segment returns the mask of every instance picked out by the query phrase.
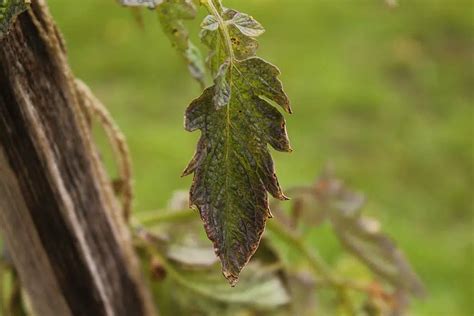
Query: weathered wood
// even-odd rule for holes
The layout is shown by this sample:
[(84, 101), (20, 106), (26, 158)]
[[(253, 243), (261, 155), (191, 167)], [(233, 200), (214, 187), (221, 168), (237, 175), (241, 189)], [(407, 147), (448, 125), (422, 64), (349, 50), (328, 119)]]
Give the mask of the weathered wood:
[(113, 315), (153, 315), (153, 308), (147, 292), (142, 284), (138, 264), (133, 252), (129, 234), (122, 219), (114, 215), (120, 212), (99, 164), (81, 111), (80, 100), (71, 72), (67, 64), (63, 42), (42, 0), (33, 1), (31, 11), (21, 14), (10, 31), (0, 43), (0, 226), (1, 232), (36, 314), (51, 316), (83, 315), (88, 316)]

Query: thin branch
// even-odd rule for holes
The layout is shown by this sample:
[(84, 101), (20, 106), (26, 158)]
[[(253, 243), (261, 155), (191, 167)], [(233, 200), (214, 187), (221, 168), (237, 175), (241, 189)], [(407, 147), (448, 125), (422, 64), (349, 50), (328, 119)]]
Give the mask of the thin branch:
[(98, 119), (108, 138), (110, 144), (114, 152), (114, 156), (118, 164), (118, 170), (121, 182), (121, 188), (123, 215), (126, 221), (129, 222), (132, 210), (133, 202), (132, 166), (130, 152), (125, 137), (111, 116), (104, 104), (97, 98), (94, 95), (86, 84), (80, 80), (76, 78), (76, 86), (78, 91), (83, 99), (83, 103), (87, 111)]

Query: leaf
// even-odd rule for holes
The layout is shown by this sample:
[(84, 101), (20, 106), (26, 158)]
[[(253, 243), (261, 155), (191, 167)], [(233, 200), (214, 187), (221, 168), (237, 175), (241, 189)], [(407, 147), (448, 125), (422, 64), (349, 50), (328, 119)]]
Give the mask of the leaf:
[(194, 267), (208, 267), (214, 265), (217, 261), (217, 260), (212, 250), (208, 247), (203, 247), (187, 245), (170, 245), (167, 253), (167, 257), (185, 266)]
[(189, 71), (193, 77), (200, 82), (203, 87), (204, 85), (205, 69), (201, 54), (199, 50), (189, 39), (189, 33), (183, 23), (183, 20), (194, 19), (197, 12), (196, 4), (190, 0), (163, 0), (157, 7), (157, 11), (159, 20), (165, 33), (174, 46), (185, 60), (188, 66)]
[(231, 87), (228, 81), (229, 69), (230, 65), (230, 61), (226, 61), (221, 65), (214, 81), (215, 85), (215, 94), (213, 99), (214, 105), (218, 108), (222, 107), (226, 105), (230, 102), (231, 94)]
[(351, 191), (344, 186), (342, 182), (336, 179), (331, 174), (327, 174), (320, 179), (316, 185), (315, 192), (328, 208), (328, 215), (335, 232), (341, 243), (346, 249), (366, 265), (368, 268), (391, 284), (397, 289), (407, 291), (416, 296), (423, 296), (425, 291), (421, 281), (411, 267), (401, 250), (398, 248), (393, 240), (381, 231), (379, 222), (361, 214), (361, 209), (365, 201), (363, 195)]
[(189, 39), (189, 33), (182, 21), (196, 18), (198, 0), (121, 0), (122, 5), (131, 7), (135, 9), (134, 13), (140, 26), (142, 23), (140, 12), (138, 7), (147, 7), (157, 11), (159, 21), (166, 35), (185, 61), (188, 67), (190, 74), (194, 78), (204, 87), (205, 73), (205, 66), (200, 51)]
[[(225, 9), (222, 14), (222, 18), (227, 25), (227, 29), (233, 52), (237, 60), (242, 60), (256, 56), (256, 52), (258, 47), (258, 42), (253, 38), (263, 33), (263, 27), (256, 21), (247, 15), (232, 9)], [(226, 44), (224, 39), (220, 35), (218, 31), (219, 25), (217, 18), (213, 15), (208, 15), (201, 24), (202, 30), (200, 36), (204, 44), (211, 49), (207, 58), (207, 64), (214, 76), (220, 67), (229, 57), (226, 52)], [(247, 22), (244, 21), (247, 16)], [(255, 30), (252, 32), (252, 26)], [(254, 21), (249, 22), (248, 20)]]
[(217, 30), (219, 26), (217, 18), (213, 15), (207, 15), (201, 24), (201, 27), (206, 30), (212, 31), (216, 31)]
[[(285, 310), (291, 299), (286, 285), (286, 274), (282, 267), (281, 258), (265, 239), (248, 268), (243, 275), (238, 288), (230, 288), (222, 283), (218, 273), (219, 267), (211, 245), (199, 237), (202, 233), (201, 224), (197, 216), (189, 216), (186, 221), (172, 222), (167, 224), (162, 222), (158, 226), (139, 229), (136, 236), (141, 242), (136, 244), (146, 266), (144, 270), (153, 273), (159, 266), (160, 275), (165, 275), (165, 279), (151, 278), (153, 291), (156, 301), (160, 303), (160, 309), (163, 314), (196, 315), (236, 315), (237, 311), (245, 312), (245, 315), (268, 315), (275, 315), (275, 312)], [(181, 192), (175, 192), (169, 203), (169, 207), (180, 212), (185, 212), (182, 208), (187, 199)], [(170, 308), (167, 314), (163, 309), (163, 304), (169, 304)], [(154, 233), (155, 229), (157, 233), (165, 233), (166, 239)], [(179, 295), (167, 295), (170, 291)]]
[(163, 0), (122, 0), (120, 1), (123, 6), (134, 7), (146, 7), (150, 9), (153, 9), (163, 2)]
[(15, 20), (17, 16), (28, 9), (31, 2), (31, 0), (0, 0), (0, 38), (1, 40)]
[(282, 192), (276, 176), (272, 159), (268, 149), (268, 144), (280, 151), (291, 152), (283, 115), (266, 100), (267, 99), (281, 106), (287, 112), (291, 113), (288, 97), (284, 92), (278, 77), (280, 73), (276, 67), (256, 56), (257, 42), (254, 38), (263, 32), (263, 27), (251, 17), (235, 10), (223, 8), (220, 1), (210, 1), (205, 4), (211, 13), (202, 23), (201, 39), (210, 49), (208, 64), (214, 77), (214, 85), (204, 91), (202, 95), (191, 103), (185, 114), (185, 128), (189, 131), (202, 130), (195, 155), (182, 175), (195, 174), (190, 194), (190, 203), (199, 209), (209, 239), (213, 242), (215, 251), (222, 263), (223, 274), (233, 286), (237, 283), (240, 272), (257, 249), (267, 218), (271, 217), (267, 192), (282, 200), (287, 199)]
[(187, 175), (194, 172), (194, 179), (190, 195), (190, 203), (199, 209), (209, 238), (213, 241), (216, 253), (222, 261), (224, 275), (233, 286), (237, 282), (239, 273), (257, 248), (264, 229), (266, 219), (271, 217), (268, 201), (267, 190), (277, 199), (286, 199), (278, 183), (272, 159), (267, 148), (267, 144), (280, 151), (291, 152), (284, 119), (280, 112), (260, 96), (263, 96), (277, 103), (288, 112), (291, 112), (288, 99), (282, 88), (281, 82), (277, 78), (279, 72), (276, 67), (256, 57), (233, 63), (230, 67), (232, 78), (230, 84), (234, 90), (227, 106), (216, 106), (216, 86), (210, 87), (188, 107), (185, 117), (185, 128), (189, 131), (202, 130), (196, 155), (182, 174)]
[(196, 273), (188, 273), (187, 280), (191, 283), (196, 284), (207, 293), (212, 293), (211, 297), (215, 300), (229, 304), (233, 304), (247, 306), (251, 306), (258, 309), (267, 310), (275, 309), (281, 306), (289, 303), (290, 299), (289, 295), (282, 282), (271, 270), (267, 271), (264, 266), (257, 261), (249, 265), (249, 269), (242, 279), (240, 287), (236, 290), (223, 285), (217, 278), (206, 276)]
[(246, 14), (238, 12), (233, 17), (230, 21), (233, 25), (238, 28), (241, 32), (243, 34), (250, 37), (256, 37), (262, 35), (265, 31), (265, 30), (262, 25), (258, 22), (252, 17)]
[[(238, 288), (230, 288), (224, 285), (217, 276), (218, 268), (193, 270), (186, 269), (179, 266), (173, 266), (173, 270), (179, 274), (184, 282), (178, 282), (170, 277), (162, 287), (160, 292), (156, 290), (156, 282), (154, 293), (156, 300), (163, 303), (163, 292), (180, 293), (167, 298), (171, 303), (171, 308), (168, 313), (162, 314), (180, 315), (274, 315), (278, 312), (286, 309), (291, 300), (289, 292), (284, 281), (274, 269), (257, 261), (249, 264), (248, 271), (243, 276)], [(169, 272), (170, 276), (174, 274)], [(283, 315), (292, 315), (286, 313)]]

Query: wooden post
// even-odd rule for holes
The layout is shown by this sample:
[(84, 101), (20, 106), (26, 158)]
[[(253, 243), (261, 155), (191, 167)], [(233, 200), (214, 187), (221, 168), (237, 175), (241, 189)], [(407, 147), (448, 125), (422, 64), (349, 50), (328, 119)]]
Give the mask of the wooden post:
[(121, 216), (103, 169), (98, 161), (80, 105), (81, 100), (66, 59), (64, 44), (43, 0), (34, 0), (30, 10), (20, 15), (8, 34), (0, 42), (0, 230), (35, 313), (40, 316), (59, 316), (78, 315), (91, 316), (112, 315), (137, 316), (154, 314), (150, 297), (142, 282), (139, 265), (132, 248), (130, 234)]

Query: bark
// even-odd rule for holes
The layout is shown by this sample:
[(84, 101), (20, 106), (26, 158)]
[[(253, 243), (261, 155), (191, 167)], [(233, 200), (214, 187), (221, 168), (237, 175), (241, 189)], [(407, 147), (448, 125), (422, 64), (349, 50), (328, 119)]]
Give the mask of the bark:
[(130, 235), (111, 190), (103, 168), (98, 159), (85, 118), (81, 110), (81, 98), (66, 59), (64, 43), (47, 10), (44, 0), (33, 1), (31, 9), (20, 15), (8, 34), (0, 42), (0, 226), (1, 232), (32, 306), (35, 314), (53, 316), (81, 315), (88, 316), (113, 315), (153, 315), (152, 301), (142, 282), (138, 261), (133, 252)]

